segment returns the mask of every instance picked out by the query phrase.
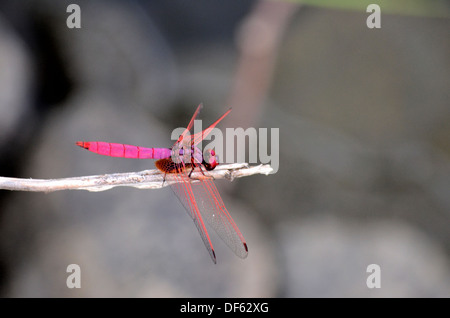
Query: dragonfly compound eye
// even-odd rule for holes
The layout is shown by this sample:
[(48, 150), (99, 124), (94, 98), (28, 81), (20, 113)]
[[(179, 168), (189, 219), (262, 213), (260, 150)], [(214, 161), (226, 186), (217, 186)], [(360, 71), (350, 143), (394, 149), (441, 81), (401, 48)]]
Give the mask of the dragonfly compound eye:
[(212, 170), (218, 165), (219, 159), (217, 155), (215, 155), (215, 151), (213, 150), (207, 149), (209, 150), (206, 150), (204, 155), (203, 162), (204, 165), (207, 170)]

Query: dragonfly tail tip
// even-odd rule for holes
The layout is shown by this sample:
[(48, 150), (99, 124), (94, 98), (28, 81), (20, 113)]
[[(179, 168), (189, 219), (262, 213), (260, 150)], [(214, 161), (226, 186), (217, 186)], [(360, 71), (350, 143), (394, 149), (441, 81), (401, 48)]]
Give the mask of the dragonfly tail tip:
[(89, 142), (76, 141), (78, 142), (74, 143), (78, 146), (82, 147), (83, 148), (88, 149), (89, 147)]

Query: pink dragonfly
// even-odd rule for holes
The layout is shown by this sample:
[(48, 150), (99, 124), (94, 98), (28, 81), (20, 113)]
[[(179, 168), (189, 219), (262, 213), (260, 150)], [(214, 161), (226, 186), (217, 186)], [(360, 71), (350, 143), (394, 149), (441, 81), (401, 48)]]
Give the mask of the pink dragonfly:
[[(218, 159), (214, 150), (206, 149), (204, 155), (196, 145), (202, 141), (222, 119), (230, 113), (231, 109), (224, 114), (208, 128), (194, 135), (189, 134), (194, 122), (200, 111), (202, 104), (200, 104), (194, 114), (187, 127), (172, 148), (147, 148), (123, 144), (94, 141), (95, 142), (76, 142), (77, 145), (97, 154), (115, 157), (142, 159), (158, 159), (155, 163), (156, 167), (164, 174), (164, 181), (167, 173), (173, 176), (177, 182), (169, 185), (193, 220), (208, 251), (214, 263), (216, 263), (216, 256), (204, 220), (216, 231), (219, 236), (234, 253), (241, 258), (246, 258), (248, 254), (247, 245), (242, 235), (225, 206), (216, 187), (207, 171), (212, 170), (218, 165)], [(192, 172), (197, 169), (205, 176), (199, 182), (191, 183), (190, 179)]]

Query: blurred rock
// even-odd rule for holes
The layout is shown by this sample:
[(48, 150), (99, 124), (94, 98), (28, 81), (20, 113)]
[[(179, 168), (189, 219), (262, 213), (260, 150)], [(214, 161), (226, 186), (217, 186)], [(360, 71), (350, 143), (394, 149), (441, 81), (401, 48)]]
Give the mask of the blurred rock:
[(142, 9), (137, 3), (117, 1), (83, 1), (77, 2), (81, 9), (81, 29), (69, 29), (66, 25), (66, 18), (70, 15), (66, 11), (67, 4), (63, 2), (56, 4), (45, 1), (40, 8), (39, 13), (45, 18), (55, 37), (60, 44), (61, 54), (73, 82), (77, 90), (88, 90), (113, 96), (119, 101), (118, 106), (132, 110), (139, 108), (155, 111), (170, 104), (176, 95), (177, 85), (177, 77), (174, 56), (164, 37)]
[(8, 151), (12, 149), (5, 149), (6, 146), (11, 147), (14, 143), (18, 143), (17, 137), (15, 141), (11, 140), (21, 131), (25, 133), (29, 131), (28, 126), (21, 124), (25, 118), (32, 119), (33, 114), (32, 103), (32, 82), (33, 78), (32, 67), (28, 50), (26, 45), (5, 18), (0, 14), (0, 70), (1, 68), (0, 77), (0, 152), (2, 156)]
[[(319, 217), (305, 218), (297, 222), (281, 223), (278, 230), (286, 262), (286, 287), (284, 296), (289, 297), (448, 297), (450, 293), (450, 276), (448, 260), (442, 247), (418, 230), (403, 223), (390, 220), (382, 220), (375, 222), (344, 222), (330, 215)], [(367, 279), (373, 272), (367, 272), (367, 267), (372, 263), (380, 266), (381, 288), (367, 288)]]
[[(269, 223), (293, 216), (309, 216), (320, 211), (330, 211), (342, 217), (357, 218), (377, 217), (398, 218), (411, 222), (442, 243), (446, 250), (450, 251), (449, 213), (447, 199), (449, 162), (444, 146), (450, 135), (445, 135), (444, 122), (449, 122), (448, 91), (444, 87), (450, 78), (448, 59), (444, 54), (448, 41), (442, 41), (448, 29), (448, 20), (389, 16), (385, 16), (381, 32), (373, 32), (365, 27), (360, 13), (307, 8), (301, 10), (291, 27), (280, 50), (279, 61), (272, 91), (267, 101), (267, 111), (262, 127), (280, 127), (280, 168), (278, 173), (269, 178), (247, 179), (240, 182), (235, 194), (248, 200)], [(439, 81), (434, 87), (434, 75)]]
[[(449, 122), (448, 87), (450, 76), (446, 55), (448, 21), (390, 16), (384, 18), (381, 32), (371, 32), (361, 25), (362, 15), (358, 13), (305, 8), (292, 25), (282, 46), (273, 89), (267, 101), (265, 119), (261, 127), (280, 127), (280, 165), (278, 173), (267, 178), (259, 176), (241, 181), (234, 190), (235, 195), (248, 201), (262, 219), (279, 233), (287, 271), (280, 295), (290, 297), (330, 296), (375, 297), (407, 296), (448, 297), (450, 234), (448, 230), (450, 218), (448, 201), (450, 165), (445, 147), (450, 139), (444, 122)], [(383, 268), (392, 267), (385, 274), (381, 291), (367, 290), (365, 283), (367, 265), (378, 261)]]

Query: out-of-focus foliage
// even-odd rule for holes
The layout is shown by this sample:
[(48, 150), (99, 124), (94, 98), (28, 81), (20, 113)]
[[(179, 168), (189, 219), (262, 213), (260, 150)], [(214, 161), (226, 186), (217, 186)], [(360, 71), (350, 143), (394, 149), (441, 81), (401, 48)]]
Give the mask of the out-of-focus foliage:
[(333, 0), (288, 0), (291, 2), (301, 3), (309, 5), (330, 8), (365, 11), (369, 4), (376, 4), (380, 6), (382, 12), (384, 13), (408, 15), (439, 17), (450, 17), (450, 2), (446, 0), (366, 0), (343, 0), (339, 1)]

